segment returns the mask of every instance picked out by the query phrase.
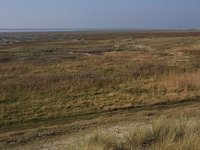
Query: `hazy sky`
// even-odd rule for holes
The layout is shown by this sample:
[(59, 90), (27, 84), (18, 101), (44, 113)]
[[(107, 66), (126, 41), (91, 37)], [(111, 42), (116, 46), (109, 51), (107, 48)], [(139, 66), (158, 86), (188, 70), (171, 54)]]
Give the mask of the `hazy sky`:
[(0, 0), (0, 28), (142, 28), (200, 28), (200, 0)]

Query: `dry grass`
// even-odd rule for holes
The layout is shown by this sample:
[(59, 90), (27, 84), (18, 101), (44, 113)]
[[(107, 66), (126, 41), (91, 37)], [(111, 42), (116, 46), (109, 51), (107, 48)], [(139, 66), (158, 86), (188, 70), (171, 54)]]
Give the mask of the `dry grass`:
[(197, 45), (186, 46), (178, 47), (174, 49), (172, 50), (174, 50), (178, 53), (182, 53), (186, 55), (191, 55), (199, 57), (200, 55), (200, 50), (199, 52), (200, 46), (199, 44), (195, 44)]
[(135, 127), (126, 131), (121, 135), (116, 135), (110, 136), (109, 133), (99, 134), (100, 133), (95, 133), (86, 141), (81, 145), (79, 145), (77, 149), (90, 150), (147, 150), (158, 150), (162, 149), (167, 150), (187, 150), (192, 149), (197, 150), (200, 145), (200, 123), (198, 120), (188, 119), (183, 117), (175, 118), (170, 118), (162, 117), (152, 122), (154, 123), (147, 125), (143, 125)]
[(163, 83), (162, 83), (165, 88), (169, 90), (173, 91), (188, 92), (193, 91), (198, 93), (200, 89), (200, 72), (192, 72), (190, 73), (174, 74), (167, 76), (169, 77), (164, 78), (164, 80), (167, 80)]
[[(46, 35), (33, 35), (38, 37), (38, 41), (33, 43), (29, 42), (5, 45), (0, 48), (0, 108), (0, 130), (25, 127), (31, 128), (35, 125), (44, 125), (52, 123), (58, 124), (63, 121), (73, 120), (75, 118), (79, 120), (87, 119), (89, 114), (95, 115), (116, 110), (131, 108), (139, 106), (146, 106), (154, 104), (166, 103), (170, 101), (179, 101), (191, 99), (195, 99), (199, 96), (200, 84), (199, 72), (200, 68), (199, 49), (200, 38), (188, 33), (182, 34), (186, 37), (179, 37), (180, 33), (154, 33), (145, 33), (136, 35), (127, 33), (109, 34), (92, 33), (90, 34), (73, 34), (69, 36), (64, 34), (49, 34), (54, 40), (50, 41), (45, 41)], [(179, 54), (180, 47), (190, 48), (195, 51), (192, 55), (189, 53)], [(60, 35), (63, 40), (55, 40), (54, 35), (57, 39)]]

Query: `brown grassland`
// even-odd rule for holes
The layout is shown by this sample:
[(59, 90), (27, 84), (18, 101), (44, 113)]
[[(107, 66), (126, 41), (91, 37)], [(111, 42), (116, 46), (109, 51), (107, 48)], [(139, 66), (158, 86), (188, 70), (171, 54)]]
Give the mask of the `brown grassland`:
[[(200, 146), (199, 132), (200, 132), (199, 120), (200, 84), (200, 32), (163, 32), (150, 31), (148, 32), (119, 32), (113, 33), (109, 32), (101, 33), (96, 32), (86, 33), (17, 33), (15, 34), (23, 37), (27, 36), (38, 37), (35, 41), (22, 41), (15, 43), (0, 43), (0, 147), (7, 148), (47, 138), (70, 134), (86, 129), (94, 128), (100, 124), (112, 124), (129, 120), (151, 123), (150, 126), (133, 129), (121, 137), (121, 142), (116, 141), (116, 136), (111, 137), (103, 135), (96, 134), (87, 142), (82, 146), (84, 150), (103, 149), (162, 149), (184, 149), (192, 149)], [(188, 117), (178, 119), (171, 116), (185, 114)], [(169, 115), (164, 119), (155, 119), (162, 115)], [(14, 33), (7, 33), (11, 37), (15, 35)], [(0, 33), (1, 36), (6, 33)]]

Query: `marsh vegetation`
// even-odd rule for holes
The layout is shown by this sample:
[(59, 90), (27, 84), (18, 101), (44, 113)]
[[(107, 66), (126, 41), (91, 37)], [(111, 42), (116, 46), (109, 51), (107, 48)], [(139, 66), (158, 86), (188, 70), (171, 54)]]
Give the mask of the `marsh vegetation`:
[[(55, 131), (55, 135), (59, 134), (55, 125), (71, 123), (75, 121), (88, 120), (114, 113), (118, 111), (131, 111), (135, 109), (150, 109), (162, 107), (166, 105), (173, 106), (200, 103), (200, 34), (194, 32), (178, 33), (174, 32), (124, 33), (118, 33), (53, 33), (49, 33), (51, 39), (46, 39), (48, 33), (44, 34), (39, 34), (33, 33), (34, 37), (40, 37), (35, 41), (20, 41), (16, 43), (1, 43), (0, 50), (0, 128), (1, 135), (0, 138), (1, 143), (8, 143), (14, 141), (14, 143), (28, 141), (31, 139), (45, 137), (53, 125)], [(127, 138), (132, 138), (133, 135), (137, 134), (141, 141), (136, 141), (139, 139), (133, 139), (140, 148), (148, 139), (151, 144), (155, 139), (158, 130), (152, 131), (148, 128), (137, 132), (142, 132), (141, 138), (135, 131)], [(169, 129), (170, 125), (165, 128), (170, 131), (177, 129), (187, 126), (187, 122), (179, 123), (179, 125)], [(61, 131), (65, 133), (73, 132), (72, 128)], [(13, 130), (14, 135), (8, 133)], [(186, 139), (184, 135), (181, 141)], [(44, 128), (48, 125), (48, 129)], [(38, 128), (38, 132), (34, 130)], [(188, 135), (190, 133), (183, 133)]]

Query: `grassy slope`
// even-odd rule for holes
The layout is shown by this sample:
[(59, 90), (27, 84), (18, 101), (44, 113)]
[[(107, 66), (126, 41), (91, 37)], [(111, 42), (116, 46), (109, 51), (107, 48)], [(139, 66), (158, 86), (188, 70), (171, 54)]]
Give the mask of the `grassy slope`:
[(162, 33), (162, 37), (149, 37), (145, 35), (141, 35), (137, 38), (130, 34), (105, 35), (98, 38), (98, 34), (92, 35), (83, 36), (79, 39), (75, 36), (70, 39), (37, 43), (28, 43), (18, 44), (1, 48), (0, 53), (0, 108), (0, 128), (2, 132), (21, 127), (28, 128), (52, 123), (59, 124), (59, 122), (76, 119), (81, 120), (88, 119), (88, 116), (117, 110), (141, 107), (149, 105), (152, 106), (159, 104), (172, 103), (187, 101), (191, 99), (196, 100), (200, 95), (200, 61), (199, 57), (200, 39), (198, 36), (186, 36), (180, 37), (179, 35), (171, 37)]

